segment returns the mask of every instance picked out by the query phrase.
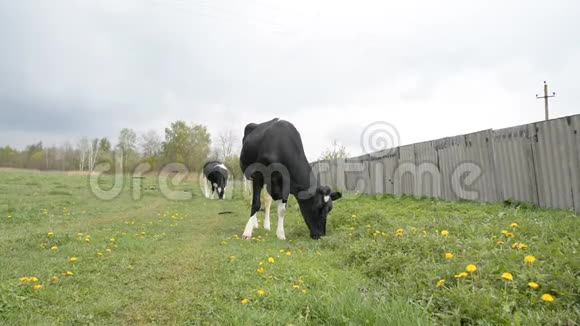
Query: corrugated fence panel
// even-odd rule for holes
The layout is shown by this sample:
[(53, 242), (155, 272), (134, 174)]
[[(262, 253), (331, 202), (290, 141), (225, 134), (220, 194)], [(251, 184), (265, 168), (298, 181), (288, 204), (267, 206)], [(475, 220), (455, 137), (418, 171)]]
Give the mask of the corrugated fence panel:
[(416, 175), (415, 162), (414, 145), (408, 145), (404, 146), (399, 146), (399, 156), (398, 165), (395, 174), (395, 178), (394, 191), (395, 195), (415, 195), (415, 180), (414, 176)]
[(578, 169), (578, 166), (571, 166), (575, 139), (574, 139), (571, 126), (568, 123), (568, 119), (563, 118), (535, 123), (533, 149), (534, 158), (537, 180), (540, 207), (569, 209), (574, 207), (571, 174), (571, 168)]
[(493, 131), (493, 146), (496, 177), (499, 199), (504, 200), (508, 199), (538, 204), (538, 199), (536, 185), (536, 179), (532, 151), (532, 125), (524, 125), (515, 127), (498, 130)]
[(368, 155), (346, 159), (345, 164), (345, 180), (346, 190), (352, 192), (368, 194), (372, 193), (371, 192), (371, 187), (369, 166)]
[(494, 202), (499, 200), (496, 184), (495, 175), (495, 168), (493, 158), (492, 135), (492, 129), (465, 135), (466, 159), (462, 164), (467, 170), (475, 176), (480, 175), (469, 185), (470, 179), (468, 174), (463, 181), (463, 187), (471, 189), (475, 193), (477, 197), (472, 199), (487, 202)]
[(385, 185), (384, 170), (382, 160), (378, 158), (372, 157), (368, 162), (370, 177), (370, 192), (373, 194), (380, 194), (384, 193)]
[(318, 162), (318, 170), (320, 185), (325, 186), (331, 187), (332, 189), (332, 173), (330, 165), (330, 161), (326, 160), (323, 160)]
[(395, 185), (396, 173), (398, 166), (399, 158), (398, 160), (399, 154), (399, 148), (395, 148), (390, 154), (383, 157), (382, 161), (384, 169), (383, 176), (384, 174), (384, 193), (395, 195)]
[(571, 117), (571, 131), (573, 139), (573, 145), (574, 145), (572, 149), (573, 153), (572, 158), (571, 172), (573, 187), (573, 194), (575, 211), (580, 213), (580, 114), (575, 116)]
[(344, 159), (340, 159), (336, 161), (335, 161), (333, 165), (333, 168), (335, 172), (334, 177), (335, 175), (336, 189), (337, 191), (346, 192), (347, 190), (346, 186), (345, 173), (345, 161)]
[(442, 181), (442, 198), (452, 200), (462, 199), (466, 197), (465, 189), (459, 186), (459, 179), (455, 174), (457, 173), (456, 169), (460, 164), (466, 160), (465, 147), (465, 140), (464, 136), (455, 136), (434, 141), (438, 153), (439, 163)]
[(438, 165), (438, 153), (432, 141), (431, 141), (414, 144), (415, 162), (416, 166), (415, 185), (415, 195), (420, 196), (424, 196), (436, 198), (440, 198), (442, 186), (441, 175)]

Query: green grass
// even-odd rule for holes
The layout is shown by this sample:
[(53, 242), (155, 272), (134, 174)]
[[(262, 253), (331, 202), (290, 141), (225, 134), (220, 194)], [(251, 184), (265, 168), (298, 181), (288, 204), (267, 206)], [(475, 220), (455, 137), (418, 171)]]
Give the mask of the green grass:
[[(227, 324), (430, 325), (494, 324), (545, 325), (574, 325), (580, 318), (578, 240), (578, 216), (569, 211), (518, 209), (497, 204), (457, 203), (425, 199), (360, 196), (347, 196), (336, 203), (329, 218), (328, 235), (320, 241), (311, 241), (295, 201), (290, 200), (286, 216), (286, 242), (276, 239), (275, 232), (257, 228), (251, 241), (239, 240), (249, 212), (249, 202), (236, 193), (237, 200), (205, 201), (193, 181), (175, 187), (194, 194), (188, 201), (170, 201), (161, 195), (154, 177), (148, 176), (143, 181), (143, 196), (138, 200), (132, 199), (132, 189), (127, 185), (121, 195), (110, 201), (99, 200), (89, 191), (87, 176), (5, 170), (0, 173), (0, 323), (19, 325), (28, 324)], [(475, 264), (478, 270), (464, 278), (453, 278), (469, 264)], [(105, 177), (98, 182), (105, 188), (112, 187), (112, 177)], [(38, 282), (20, 282), (21, 276), (37, 276)], [(553, 302), (544, 302), (540, 296), (548, 292), (556, 298)], [(502, 272), (512, 272), (513, 282), (501, 279)], [(530, 265), (523, 261), (526, 255), (535, 255), (536, 261)], [(511, 248), (514, 242), (527, 244), (527, 249)], [(530, 280), (539, 283), (538, 290), (527, 287)], [(514, 233), (514, 239), (501, 234), (502, 229)], [(445, 252), (453, 253), (453, 259), (444, 259)], [(440, 279), (446, 279), (442, 287), (435, 286)], [(448, 230), (449, 236), (441, 236), (441, 230)], [(272, 227), (276, 225), (274, 204)], [(401, 237), (396, 235), (396, 229), (403, 229)], [(43, 285), (41, 289), (32, 289), (35, 284)], [(63, 276), (69, 270), (73, 276)]]

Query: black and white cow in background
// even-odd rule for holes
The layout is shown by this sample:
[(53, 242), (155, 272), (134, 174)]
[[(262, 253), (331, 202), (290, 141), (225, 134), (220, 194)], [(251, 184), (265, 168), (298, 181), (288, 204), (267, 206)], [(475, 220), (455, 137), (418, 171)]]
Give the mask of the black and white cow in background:
[[(251, 238), (253, 229), (259, 227), (256, 214), (260, 207), (260, 194), (264, 184), (269, 195), (276, 201), (281, 201), (278, 205), (278, 215), (277, 236), (280, 240), (285, 240), (284, 223), (284, 214), (288, 198), (291, 193), (297, 200), (300, 210), (309, 229), (311, 239), (318, 239), (326, 234), (326, 226), (327, 216), (333, 206), (333, 201), (342, 197), (341, 192), (332, 192), (330, 188), (325, 186), (320, 186), (318, 181), (314, 176), (305, 155), (300, 135), (294, 126), (289, 122), (277, 119), (258, 124), (250, 123), (245, 127), (242, 150), (240, 157), (240, 165), (245, 177), (252, 180), (252, 200), (251, 213), (243, 234), (244, 239)], [(264, 224), (267, 230), (270, 226), (268, 208)]]
[(226, 166), (222, 163), (218, 161), (209, 161), (204, 164), (203, 169), (203, 173), (206, 180), (204, 183), (205, 185), (205, 197), (208, 198), (210, 197), (208, 186), (208, 181), (211, 186), (211, 198), (213, 199), (214, 192), (217, 192), (219, 199), (224, 199), (225, 189), (227, 185), (228, 173)]

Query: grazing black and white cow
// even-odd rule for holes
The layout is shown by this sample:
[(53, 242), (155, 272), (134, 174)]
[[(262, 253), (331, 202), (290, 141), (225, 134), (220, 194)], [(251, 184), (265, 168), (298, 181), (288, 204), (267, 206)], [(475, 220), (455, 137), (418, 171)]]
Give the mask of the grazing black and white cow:
[(203, 169), (203, 173), (206, 180), (205, 185), (205, 194), (206, 198), (210, 197), (207, 184), (210, 183), (211, 187), (211, 196), (213, 199), (214, 192), (217, 192), (219, 199), (224, 199), (224, 195), (227, 184), (228, 175), (228, 171), (225, 165), (218, 161), (209, 161), (204, 164)]
[[(277, 238), (285, 240), (284, 223), (284, 214), (290, 193), (296, 197), (300, 210), (309, 229), (311, 238), (318, 239), (326, 234), (326, 226), (327, 216), (333, 206), (333, 201), (342, 197), (341, 192), (332, 192), (329, 187), (321, 186), (313, 174), (304, 152), (300, 134), (290, 122), (277, 119), (258, 124), (252, 123), (245, 127), (243, 145), (240, 157), (240, 165), (245, 177), (252, 180), (252, 200), (251, 213), (242, 236), (247, 239), (251, 238), (253, 229), (258, 227), (256, 214), (260, 207), (260, 194), (264, 184), (270, 196), (277, 201), (281, 201), (278, 205), (278, 213)], [(264, 222), (264, 227), (268, 230), (270, 225), (268, 213)]]

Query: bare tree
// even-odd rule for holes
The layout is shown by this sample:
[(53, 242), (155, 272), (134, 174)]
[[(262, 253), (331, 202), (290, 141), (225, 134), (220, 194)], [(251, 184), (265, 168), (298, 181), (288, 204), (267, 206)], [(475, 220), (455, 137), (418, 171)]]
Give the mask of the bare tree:
[(153, 130), (149, 130), (148, 132), (141, 136), (140, 144), (143, 156), (147, 158), (148, 157), (156, 156), (161, 152), (162, 148), (162, 144), (161, 137), (157, 133), (157, 132)]
[(89, 145), (88, 156), (88, 167), (87, 165), (88, 170), (92, 172), (94, 169), (97, 159), (99, 151), (99, 138), (95, 138)]
[(89, 143), (88, 137), (84, 137), (79, 140), (79, 141), (77, 145), (79, 153), (79, 167), (80, 171), (84, 171), (85, 167), (87, 163), (87, 158), (89, 154), (90, 148), (91, 147)]
[(219, 134), (217, 144), (218, 148), (217, 149), (220, 158), (225, 161), (229, 157), (233, 155), (236, 148), (237, 138), (232, 131), (233, 130), (229, 130)]

